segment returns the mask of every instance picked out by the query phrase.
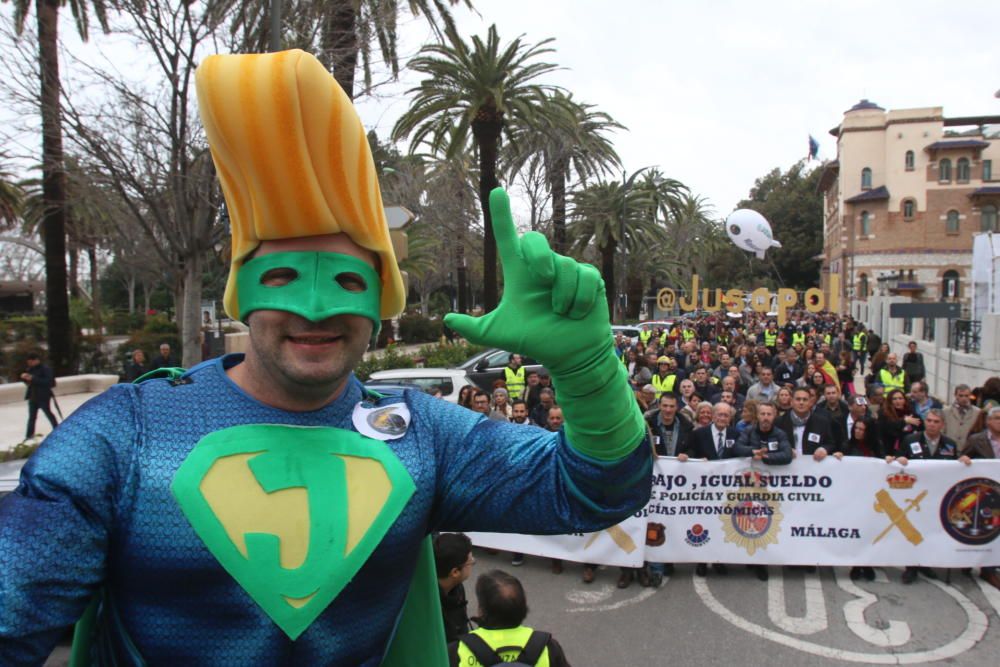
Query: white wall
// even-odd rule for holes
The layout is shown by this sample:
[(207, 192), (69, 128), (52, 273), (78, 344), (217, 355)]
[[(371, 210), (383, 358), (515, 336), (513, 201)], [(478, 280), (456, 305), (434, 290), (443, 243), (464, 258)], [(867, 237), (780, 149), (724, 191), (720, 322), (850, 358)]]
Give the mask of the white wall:
[(919, 352), (923, 353), (930, 393), (947, 404), (952, 396), (954, 387), (959, 384), (966, 384), (974, 388), (983, 384), (989, 377), (1000, 376), (1000, 314), (986, 315), (982, 322), (979, 354), (968, 354), (948, 348), (948, 319), (936, 319), (934, 342), (923, 340), (923, 322), (919, 319), (914, 319), (912, 335), (903, 335), (903, 319), (889, 319), (889, 304), (910, 302), (906, 297), (873, 297), (868, 300), (869, 319), (862, 320), (886, 342), (890, 344), (890, 349), (901, 357), (907, 350), (908, 343), (912, 340), (917, 342)]

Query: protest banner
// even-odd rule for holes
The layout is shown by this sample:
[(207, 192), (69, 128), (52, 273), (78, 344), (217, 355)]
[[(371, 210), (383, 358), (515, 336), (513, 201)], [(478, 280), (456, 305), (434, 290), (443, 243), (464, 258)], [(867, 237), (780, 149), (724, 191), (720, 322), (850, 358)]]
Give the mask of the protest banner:
[[(613, 529), (589, 536), (536, 537), (471, 533), (474, 544), (574, 561), (627, 566), (647, 562), (704, 562), (776, 564), (968, 567), (1000, 564), (1000, 461), (976, 461), (968, 466), (956, 461), (912, 461), (906, 466), (877, 459), (848, 457), (817, 462), (801, 456), (787, 466), (771, 466), (746, 459), (683, 462), (665, 457), (656, 461), (650, 503), (639, 513)], [(627, 552), (613, 536), (627, 534), (640, 548)]]

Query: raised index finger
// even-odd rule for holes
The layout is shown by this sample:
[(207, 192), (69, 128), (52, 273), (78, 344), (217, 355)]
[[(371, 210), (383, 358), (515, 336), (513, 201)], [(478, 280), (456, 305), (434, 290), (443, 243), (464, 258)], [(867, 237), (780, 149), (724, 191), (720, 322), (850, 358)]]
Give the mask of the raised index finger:
[(501, 264), (507, 268), (514, 259), (520, 257), (518, 235), (512, 217), (508, 195), (503, 188), (497, 187), (491, 191), (489, 202), (493, 229)]

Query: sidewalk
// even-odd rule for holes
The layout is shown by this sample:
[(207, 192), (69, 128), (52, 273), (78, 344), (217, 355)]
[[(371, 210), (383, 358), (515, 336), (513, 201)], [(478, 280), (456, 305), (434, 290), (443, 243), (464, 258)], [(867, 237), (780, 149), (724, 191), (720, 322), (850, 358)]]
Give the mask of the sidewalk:
[[(24, 440), (28, 416), (28, 407), (27, 401), (0, 404), (0, 451), (6, 452)], [(98, 392), (87, 392), (60, 396), (56, 397), (64, 417), (68, 416), (92, 397), (97, 396)], [(50, 433), (52, 428), (44, 414), (39, 412), (36, 422), (36, 432), (41, 435)], [(52, 408), (58, 419), (58, 414), (53, 403)]]

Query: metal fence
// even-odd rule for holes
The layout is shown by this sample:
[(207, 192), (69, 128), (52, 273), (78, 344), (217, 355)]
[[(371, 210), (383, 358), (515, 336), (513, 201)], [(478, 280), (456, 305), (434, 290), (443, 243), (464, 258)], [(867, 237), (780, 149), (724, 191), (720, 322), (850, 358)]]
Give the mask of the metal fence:
[(949, 333), (949, 348), (966, 353), (980, 353), (980, 344), (981, 322), (973, 320), (958, 319), (952, 320)]

